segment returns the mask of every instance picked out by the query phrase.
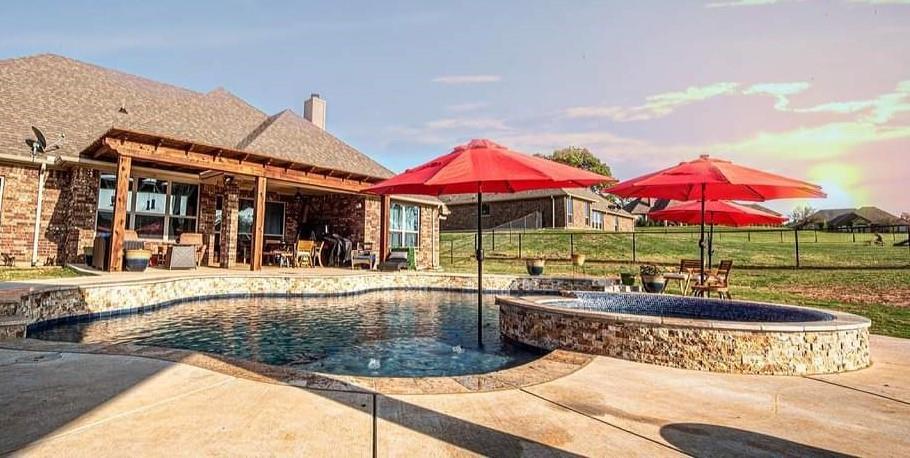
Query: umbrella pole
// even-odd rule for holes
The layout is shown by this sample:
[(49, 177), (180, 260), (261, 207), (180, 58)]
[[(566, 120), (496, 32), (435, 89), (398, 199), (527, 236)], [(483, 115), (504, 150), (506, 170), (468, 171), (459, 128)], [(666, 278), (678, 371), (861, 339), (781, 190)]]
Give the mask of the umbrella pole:
[(712, 221), (710, 224), (709, 234), (708, 241), (708, 258), (707, 265), (709, 269), (713, 266), (713, 242), (714, 232), (713, 213), (712, 215)]
[(477, 238), (476, 257), (478, 270), (477, 273), (478, 280), (477, 301), (477, 338), (478, 348), (483, 347), (482, 328), (482, 313), (483, 291), (483, 261), (484, 257), (483, 252), (482, 229), (482, 192), (478, 190), (477, 197)]
[(700, 283), (704, 284), (705, 278), (705, 208), (706, 204), (705, 191), (705, 184), (701, 183), (701, 209), (700, 238), (699, 242), (700, 252), (700, 263), (701, 269), (700, 276)]

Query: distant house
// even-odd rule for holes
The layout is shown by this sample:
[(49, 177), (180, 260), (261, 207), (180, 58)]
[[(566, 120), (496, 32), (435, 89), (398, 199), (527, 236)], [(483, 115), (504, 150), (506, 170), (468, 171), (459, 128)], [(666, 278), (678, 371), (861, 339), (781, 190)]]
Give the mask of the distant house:
[(835, 230), (858, 229), (865, 232), (879, 232), (902, 231), (898, 226), (910, 224), (909, 222), (876, 207), (870, 206), (866, 206), (858, 208), (830, 209), (819, 210), (794, 226), (806, 229), (820, 229)]
[[(507, 229), (536, 228), (585, 229), (609, 231), (634, 231), (634, 217), (601, 196), (586, 188), (572, 189), (559, 189), (538, 190), (507, 194), (484, 194), (481, 212), (482, 227), (486, 229), (497, 228)], [(476, 196), (472, 194), (441, 196), (450, 213), (441, 223), (442, 230), (467, 230), (476, 228), (477, 220), (477, 205)]]
[(663, 210), (679, 202), (678, 201), (666, 199), (648, 198), (635, 198), (623, 206), (624, 210), (632, 215), (636, 219), (642, 221), (647, 221), (649, 212)]

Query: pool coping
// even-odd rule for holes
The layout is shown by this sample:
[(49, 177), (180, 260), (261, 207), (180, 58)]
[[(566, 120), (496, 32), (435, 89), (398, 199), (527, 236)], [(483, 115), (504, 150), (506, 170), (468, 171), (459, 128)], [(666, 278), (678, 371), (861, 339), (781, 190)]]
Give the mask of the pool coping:
[(555, 380), (575, 372), (593, 361), (596, 356), (564, 350), (551, 351), (532, 361), (513, 367), (486, 373), (455, 376), (423, 377), (375, 377), (328, 374), (289, 367), (266, 364), (250, 360), (212, 353), (172, 348), (133, 344), (79, 343), (26, 338), (0, 341), (0, 349), (42, 352), (127, 356), (147, 358), (188, 365), (236, 377), (255, 381), (293, 386), (310, 389), (393, 395), (422, 395), (479, 393), (518, 389), (540, 384)]
[[(568, 308), (548, 305), (549, 302), (563, 301), (568, 299), (539, 295), (521, 295), (517, 296), (497, 296), (497, 304), (501, 301), (544, 312), (570, 316), (580, 316), (608, 321), (617, 321), (673, 327), (681, 327), (703, 329), (711, 329), (736, 330), (752, 332), (812, 332), (837, 331), (867, 328), (871, 326), (871, 320), (857, 315), (839, 311), (786, 304), (780, 304), (757, 301), (723, 300), (711, 298), (702, 298), (705, 300), (734, 305), (739, 304), (754, 304), (824, 313), (833, 316), (833, 320), (825, 320), (779, 323), (762, 323), (726, 320), (715, 320), (641, 315)], [(648, 294), (646, 293), (611, 293), (615, 294)]]

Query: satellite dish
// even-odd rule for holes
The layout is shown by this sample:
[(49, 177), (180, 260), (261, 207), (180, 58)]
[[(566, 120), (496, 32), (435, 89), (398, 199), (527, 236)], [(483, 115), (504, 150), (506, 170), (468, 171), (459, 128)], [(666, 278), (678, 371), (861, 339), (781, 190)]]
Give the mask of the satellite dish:
[(61, 134), (59, 140), (53, 144), (48, 145), (46, 137), (40, 129), (34, 126), (30, 126), (37, 139), (27, 139), (26, 142), (31, 148), (32, 158), (33, 162), (39, 154), (41, 154), (59, 149), (65, 139), (65, 134)]

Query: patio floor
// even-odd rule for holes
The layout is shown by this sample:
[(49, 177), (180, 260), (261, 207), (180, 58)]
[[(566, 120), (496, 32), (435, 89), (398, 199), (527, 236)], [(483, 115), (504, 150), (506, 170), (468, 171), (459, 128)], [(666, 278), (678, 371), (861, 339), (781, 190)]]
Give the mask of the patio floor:
[(235, 377), (184, 364), (139, 357), (0, 349), (0, 454), (19, 452), (40, 456), (58, 456), (62, 453), (90, 456), (204, 454), (257, 455), (472, 455), (661, 456), (674, 455), (829, 456), (841, 453), (869, 456), (893, 456), (907, 453), (910, 442), (910, 340), (872, 336), (873, 366), (861, 371), (831, 376), (797, 377), (727, 375), (667, 368), (601, 357), (569, 376), (528, 388), (471, 394), (390, 396), (368, 393), (308, 389)]

